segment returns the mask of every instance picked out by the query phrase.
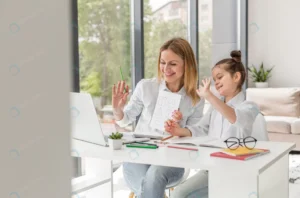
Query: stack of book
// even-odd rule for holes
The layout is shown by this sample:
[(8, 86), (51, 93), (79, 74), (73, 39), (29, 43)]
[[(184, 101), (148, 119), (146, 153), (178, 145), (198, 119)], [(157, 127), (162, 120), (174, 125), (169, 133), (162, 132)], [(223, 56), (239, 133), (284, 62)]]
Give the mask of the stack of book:
[(268, 149), (261, 149), (257, 148), (253, 149), (249, 149), (245, 147), (240, 147), (234, 150), (228, 149), (224, 149), (219, 152), (215, 152), (210, 154), (210, 156), (215, 157), (225, 158), (239, 160), (246, 160), (250, 159), (266, 154), (270, 152)]

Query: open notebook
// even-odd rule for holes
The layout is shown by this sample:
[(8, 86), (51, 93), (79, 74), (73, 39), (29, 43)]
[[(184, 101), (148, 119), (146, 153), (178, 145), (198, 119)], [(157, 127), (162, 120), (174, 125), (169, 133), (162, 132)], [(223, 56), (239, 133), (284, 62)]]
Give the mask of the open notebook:
[(159, 140), (164, 138), (168, 136), (169, 135), (164, 135), (157, 133), (151, 132), (153, 133), (142, 133), (134, 132), (133, 135), (135, 138), (144, 138), (157, 139)]
[[(174, 137), (163, 142), (164, 143), (169, 144), (173, 144), (188, 145), (205, 147), (218, 148), (227, 148), (226, 143), (222, 140), (215, 138), (207, 136), (204, 136), (200, 137)], [(153, 142), (157, 143), (163, 143), (159, 140), (169, 136), (159, 134), (157, 133), (141, 133), (131, 132), (130, 134), (135, 138), (149, 138), (157, 140)]]
[(216, 148), (226, 148), (226, 145), (224, 141), (220, 140), (207, 136), (203, 136), (201, 137), (175, 137), (170, 139), (166, 141), (164, 141), (168, 143), (169, 144), (178, 144), (187, 145), (202, 146)]

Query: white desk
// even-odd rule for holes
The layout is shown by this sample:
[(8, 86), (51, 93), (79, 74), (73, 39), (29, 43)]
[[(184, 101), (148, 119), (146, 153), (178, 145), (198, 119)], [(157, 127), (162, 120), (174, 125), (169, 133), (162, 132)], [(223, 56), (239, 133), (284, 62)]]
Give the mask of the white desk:
[(116, 150), (114, 151), (107, 147), (103, 147), (73, 139), (72, 148), (79, 152), (81, 157), (99, 158), (110, 161), (115, 160), (145, 164), (149, 164), (166, 166), (181, 167), (196, 169), (204, 169), (209, 170), (209, 198), (289, 198), (289, 161), (288, 154), (295, 147), (295, 143), (269, 142), (257, 142), (257, 148), (265, 148), (270, 149), (270, 153), (263, 156), (246, 161), (242, 161), (210, 157), (210, 153), (218, 151), (218, 149), (199, 147), (199, 151), (191, 151), (167, 148), (168, 147), (161, 147), (158, 149), (140, 149), (123, 147), (123, 150)]

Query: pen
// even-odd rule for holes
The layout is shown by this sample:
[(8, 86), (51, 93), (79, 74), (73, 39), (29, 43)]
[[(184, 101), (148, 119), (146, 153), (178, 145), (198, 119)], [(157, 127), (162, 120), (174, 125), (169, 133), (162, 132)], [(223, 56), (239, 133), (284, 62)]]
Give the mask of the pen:
[(198, 151), (198, 149), (196, 148), (190, 148), (177, 146), (171, 145), (166, 146), (169, 148), (174, 148), (178, 149), (189, 150)]
[(157, 146), (157, 144), (155, 144), (144, 142), (135, 142), (132, 144), (136, 144), (134, 143), (139, 144), (143, 144), (148, 145)]
[[(120, 67), (120, 72), (122, 81), (124, 81), (124, 79), (121, 67), (120, 65), (119, 69)], [(126, 88), (124, 86), (124, 91), (126, 94)]]
[(140, 148), (153, 149), (157, 149), (158, 147), (159, 146), (147, 145), (141, 145), (127, 144), (126, 147), (136, 148)]
[(164, 141), (169, 139), (173, 137), (172, 135), (170, 136), (169, 136), (165, 138), (161, 139), (161, 141)]

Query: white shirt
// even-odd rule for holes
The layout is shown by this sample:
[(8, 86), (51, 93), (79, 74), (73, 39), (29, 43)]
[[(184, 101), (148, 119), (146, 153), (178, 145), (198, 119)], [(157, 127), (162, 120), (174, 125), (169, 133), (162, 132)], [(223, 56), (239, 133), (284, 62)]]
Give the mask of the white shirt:
[[(197, 136), (206, 135), (213, 137), (222, 139), (226, 139), (230, 137), (245, 138), (243, 137), (251, 136), (252, 132), (252, 127), (255, 120), (260, 111), (258, 106), (254, 103), (249, 101), (245, 101), (245, 96), (243, 92), (240, 92), (234, 97), (226, 103), (230, 107), (234, 108), (236, 115), (236, 122), (232, 124), (225, 118), (216, 110), (211, 106), (207, 112), (203, 117), (198, 124), (200, 130)], [(224, 101), (224, 97), (220, 99)]]
[[(135, 132), (143, 133), (147, 133), (151, 132), (156, 133), (167, 135), (169, 133), (155, 129), (150, 126), (151, 119), (154, 112), (155, 107), (159, 92), (162, 90), (166, 91), (171, 92), (167, 87), (165, 81), (158, 82), (159, 81), (155, 78), (150, 79), (142, 79), (137, 85), (132, 96), (127, 104), (124, 109), (124, 116), (122, 120), (116, 122), (121, 128), (135, 121), (137, 116), (140, 115), (138, 123), (135, 129)], [(203, 116), (204, 100), (200, 100), (195, 106), (193, 106), (192, 99), (187, 95), (184, 86), (176, 93), (182, 95), (181, 100), (179, 108), (181, 113), (182, 113), (183, 117), (179, 124), (182, 128), (186, 127), (190, 130), (193, 137), (200, 132), (196, 131), (200, 128), (196, 125)]]

